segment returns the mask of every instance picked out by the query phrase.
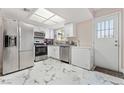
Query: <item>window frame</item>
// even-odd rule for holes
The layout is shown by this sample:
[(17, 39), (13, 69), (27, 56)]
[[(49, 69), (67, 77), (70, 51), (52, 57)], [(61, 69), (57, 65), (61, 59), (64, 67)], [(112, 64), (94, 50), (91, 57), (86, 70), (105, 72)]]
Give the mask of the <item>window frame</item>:
[[(97, 29), (95, 30), (96, 31), (96, 37), (97, 39), (104, 39), (107, 38), (107, 39), (110, 39), (114, 37), (114, 19), (112, 18), (111, 19), (104, 19), (104, 20), (100, 20), (100, 21), (96, 22), (96, 25), (95, 28)], [(106, 28), (106, 22), (108, 22), (108, 28)], [(111, 23), (111, 21), (113, 22)], [(113, 24), (111, 25), (111, 24)], [(112, 21), (113, 20), (113, 21)], [(108, 31), (108, 32), (107, 32)], [(112, 33), (111, 33), (112, 32)]]

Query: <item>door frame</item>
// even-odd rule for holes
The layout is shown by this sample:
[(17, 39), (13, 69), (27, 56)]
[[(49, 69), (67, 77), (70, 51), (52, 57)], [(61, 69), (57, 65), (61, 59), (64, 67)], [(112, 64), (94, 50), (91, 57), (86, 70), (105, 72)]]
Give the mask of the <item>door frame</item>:
[(118, 50), (118, 68), (119, 72), (120, 72), (124, 73), (124, 69), (122, 69), (122, 42), (121, 44), (122, 40), (122, 20), (121, 22), (122, 18), (122, 11), (120, 11), (112, 13), (97, 17), (96, 18), (94, 17), (93, 21), (93, 25), (92, 38), (92, 44), (93, 50), (94, 58), (93, 62), (94, 60), (94, 66), (95, 64), (95, 35), (96, 27), (96, 23), (98, 19), (104, 18), (114, 15), (118, 15), (118, 40), (119, 44), (117, 45), (119, 45)]

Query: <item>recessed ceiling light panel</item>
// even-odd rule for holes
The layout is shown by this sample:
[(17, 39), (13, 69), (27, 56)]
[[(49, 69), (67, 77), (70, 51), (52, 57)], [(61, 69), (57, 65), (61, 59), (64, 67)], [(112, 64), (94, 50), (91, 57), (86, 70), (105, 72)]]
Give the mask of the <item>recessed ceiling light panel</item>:
[(44, 22), (44, 24), (49, 25), (55, 25), (56, 23), (52, 21), (48, 20)]
[(48, 25), (54, 25), (58, 23), (64, 22), (65, 20), (65, 19), (57, 15), (56, 15), (53, 13), (47, 10), (47, 9), (40, 8), (38, 9), (37, 10), (30, 18), (31, 20), (35, 21)]
[(38, 16), (34, 14), (30, 17), (31, 20), (36, 21), (41, 23), (42, 22), (45, 20), (46, 20), (46, 19)]
[(49, 19), (51, 20), (58, 23), (63, 22), (66, 20), (61, 17), (57, 15), (56, 15), (51, 18)]
[(47, 19), (53, 16), (55, 14), (45, 9), (41, 8), (40, 8), (34, 13), (41, 16)]

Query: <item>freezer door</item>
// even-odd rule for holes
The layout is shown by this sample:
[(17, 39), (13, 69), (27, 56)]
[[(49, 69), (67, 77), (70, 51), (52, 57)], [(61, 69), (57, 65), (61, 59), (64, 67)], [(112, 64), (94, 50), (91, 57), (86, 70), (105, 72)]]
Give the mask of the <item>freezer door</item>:
[[(4, 44), (3, 55), (3, 63), (2, 70), (2, 74), (5, 74), (13, 72), (19, 70), (18, 67), (19, 63), (18, 65), (18, 41), (15, 47), (15, 44), (14, 46), (10, 44), (11, 45), (7, 47), (6, 48)], [(6, 20), (8, 19), (4, 20), (4, 38), (6, 34), (8, 36), (9, 36), (13, 37), (12, 36), (16, 37), (16, 40), (18, 40), (18, 26), (17, 21), (13, 20), (8, 20), (10, 19)], [(4, 39), (4, 43), (5, 45), (5, 41)], [(14, 40), (9, 40), (12, 41)], [(11, 37), (10, 39), (12, 39)]]
[(20, 51), (24, 51), (27, 50), (25, 51), (29, 50), (33, 50), (33, 44), (34, 46), (33, 41), (34, 43), (33, 36), (33, 28), (29, 26), (28, 26), (24, 23), (20, 23), (19, 26), (20, 42)]
[(33, 52), (34, 51), (22, 51), (24, 52), (20, 52), (20, 70), (23, 69), (30, 67), (34, 65)]

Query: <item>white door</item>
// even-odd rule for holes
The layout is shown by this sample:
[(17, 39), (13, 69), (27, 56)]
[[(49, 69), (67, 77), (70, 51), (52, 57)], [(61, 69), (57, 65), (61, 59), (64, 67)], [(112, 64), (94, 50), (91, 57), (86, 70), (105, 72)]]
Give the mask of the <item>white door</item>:
[(95, 28), (96, 28), (95, 31), (95, 43), (94, 41), (95, 49), (95, 65), (101, 67), (106, 68), (112, 70), (118, 71), (119, 69), (118, 54), (118, 46), (119, 48), (118, 44), (119, 46), (118, 42), (119, 44), (118, 39), (118, 14), (113, 15), (99, 18), (96, 19)]

